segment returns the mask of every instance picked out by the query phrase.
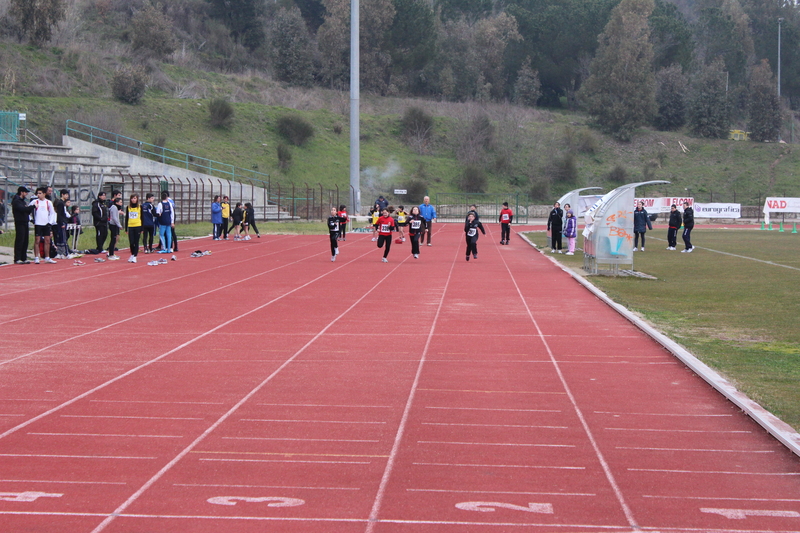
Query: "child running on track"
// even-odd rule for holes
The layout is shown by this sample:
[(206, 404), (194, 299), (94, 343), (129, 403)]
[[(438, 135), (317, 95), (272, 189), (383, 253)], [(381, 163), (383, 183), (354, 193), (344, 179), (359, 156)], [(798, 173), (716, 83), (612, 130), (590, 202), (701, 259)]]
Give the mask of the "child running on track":
[(466, 251), (466, 261), (470, 261), (470, 254), (472, 254), (474, 259), (477, 259), (477, 254), (478, 228), (485, 236), (485, 231), (480, 221), (476, 219), (474, 214), (470, 213), (467, 218), (464, 229), (466, 237), (466, 242), (467, 246)]
[(391, 244), (392, 231), (396, 231), (396, 224), (394, 218), (391, 217), (389, 208), (385, 208), (381, 211), (381, 215), (375, 224), (375, 229), (378, 233), (377, 246), (379, 248), (384, 247), (384, 252), (382, 262), (387, 263), (388, 259), (387, 258), (390, 250)]
[(401, 242), (405, 242), (405, 238), (404, 229), (407, 225), (408, 214), (404, 210), (404, 206), (400, 205), (397, 210), (395, 214), (399, 235)]
[(347, 224), (349, 220), (346, 209), (346, 206), (343, 204), (339, 206), (338, 216), (342, 219), (340, 229), (339, 240), (346, 241), (346, 232)]
[(408, 230), (411, 241), (411, 253), (416, 260), (419, 256), (420, 251), (419, 246), (419, 239), (425, 227), (425, 221), (421, 214), (418, 206), (413, 206), (410, 211), (410, 214), (408, 218)]
[(336, 260), (336, 256), (339, 254), (338, 243), (339, 236), (342, 224), (345, 223), (345, 219), (342, 218), (336, 208), (337, 207), (332, 207), (330, 211), (330, 215), (327, 221), (329, 231), (329, 235), (331, 251), (331, 259), (332, 263)]
[(503, 202), (503, 208), (500, 212), (499, 217), (499, 221), (501, 225), (501, 238), (500, 245), (508, 245), (510, 237), (510, 226), (513, 221), (513, 211), (509, 207), (508, 202)]

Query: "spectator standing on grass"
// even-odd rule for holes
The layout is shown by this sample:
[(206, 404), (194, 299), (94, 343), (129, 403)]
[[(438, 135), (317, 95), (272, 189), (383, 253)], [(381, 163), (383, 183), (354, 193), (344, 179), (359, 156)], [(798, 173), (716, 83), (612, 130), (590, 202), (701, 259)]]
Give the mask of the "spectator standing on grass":
[(420, 213), (419, 206), (412, 206), (408, 219), (408, 230), (411, 241), (411, 252), (414, 258), (418, 260), (420, 252), (419, 245), (419, 240), (425, 226), (425, 222)]
[(683, 239), (686, 248), (681, 252), (686, 253), (691, 253), (693, 250), (693, 246), (691, 242), (691, 235), (694, 225), (694, 214), (693, 209), (688, 202), (683, 202), (683, 224), (684, 228), (683, 235)]
[(99, 254), (104, 249), (104, 244), (108, 234), (108, 208), (106, 204), (106, 194), (104, 191), (100, 191), (97, 196), (97, 198), (91, 205), (91, 210), (93, 222), (96, 232), (96, 248)]
[(220, 240), (221, 236), (223, 219), (222, 212), (223, 209), (221, 204), (219, 195), (215, 195), (211, 205), (211, 217), (213, 240)]
[(115, 254), (117, 248), (116, 246), (122, 229), (122, 225), (120, 219), (120, 214), (123, 209), (123, 204), (121, 196), (114, 198), (111, 206), (109, 209), (109, 222), (110, 240), (108, 250), (108, 260), (119, 260), (119, 256)]
[[(40, 254), (42, 254), (44, 263), (57, 263), (50, 257), (51, 235), (51, 228), (56, 225), (57, 218), (55, 210), (51, 201), (46, 198), (47, 187), (39, 187), (36, 191), (37, 198), (30, 203), (34, 206), (33, 212), (35, 241), (34, 246), (34, 262), (39, 265), (40, 259)], [(39, 242), (43, 243), (43, 253), (39, 247)]]
[(508, 202), (503, 202), (503, 207), (500, 212), (498, 221), (501, 223), (501, 238), (500, 245), (508, 245), (510, 237), (510, 226), (513, 221), (513, 211), (509, 207)]
[(377, 247), (380, 248), (384, 247), (382, 262), (388, 262), (388, 253), (389, 255), (392, 239), (392, 231), (396, 231), (396, 224), (394, 219), (391, 215), (390, 208), (386, 208), (381, 211), (381, 216), (379, 217), (375, 226), (378, 234)]
[(329, 232), (329, 236), (331, 253), (331, 262), (335, 261), (336, 257), (339, 253), (338, 245), (338, 241), (342, 224), (346, 223), (346, 219), (342, 218), (339, 211), (335, 207), (331, 207), (330, 215), (327, 220), (327, 224)]
[(157, 214), (156, 213), (156, 208), (154, 204), (154, 195), (151, 193), (147, 193), (145, 201), (142, 207), (142, 245), (146, 254), (149, 254), (153, 252), (153, 244), (156, 227)]
[(639, 238), (641, 238), (641, 251), (645, 251), (645, 234), (648, 229), (652, 230), (652, 224), (648, 214), (644, 207), (644, 201), (639, 201), (634, 213), (634, 246), (633, 251), (637, 251)]
[(139, 201), (138, 195), (132, 194), (129, 199), (129, 204), (125, 209), (125, 221), (124, 226), (128, 236), (129, 240), (131, 255), (127, 261), (131, 263), (136, 263), (139, 250), (139, 246), (140, 238), (142, 233), (143, 209)]
[(547, 223), (547, 230), (551, 232), (551, 253), (562, 253), (562, 241), (563, 219), (564, 214), (559, 202), (555, 202), (554, 206), (549, 215)]
[(480, 221), (475, 216), (475, 214), (471, 213), (467, 216), (464, 229), (466, 241), (466, 261), (470, 261), (470, 254), (472, 254), (473, 258), (477, 260), (477, 242), (479, 237), (478, 230), (480, 230), (485, 236), (485, 231)]
[(667, 234), (668, 245), (667, 250), (676, 250), (677, 242), (677, 234), (682, 225), (682, 219), (681, 214), (677, 209), (677, 205), (672, 204), (670, 208), (670, 214), (668, 226), (668, 236)]
[(435, 206), (431, 205), (429, 196), (425, 196), (422, 203), (419, 207), (420, 213), (425, 222), (425, 227), (420, 238), (420, 243), (424, 243), (427, 234), (427, 245), (432, 246), (431, 239), (433, 230), (432, 226), (437, 217)]
[(573, 211), (569, 209), (566, 215), (566, 223), (564, 232), (564, 236), (567, 238), (568, 244), (568, 251), (565, 255), (574, 255), (577, 235), (577, 220), (574, 215)]
[(158, 253), (172, 253), (172, 231), (174, 227), (175, 215), (167, 190), (161, 193), (161, 202), (156, 206), (157, 219), (159, 227), (159, 231), (160, 245), (161, 249)]
[(14, 260), (15, 264), (29, 264), (30, 262), (27, 258), (27, 252), (29, 244), (29, 224), (30, 218), (34, 210), (34, 206), (29, 204), (27, 200), (27, 196), (30, 191), (25, 186), (18, 186), (17, 193), (12, 198), (11, 203), (15, 229)]
[(223, 239), (227, 241), (229, 227), (228, 227), (231, 210), (230, 204), (228, 196), (223, 196), (221, 204), (222, 210), (222, 231)]

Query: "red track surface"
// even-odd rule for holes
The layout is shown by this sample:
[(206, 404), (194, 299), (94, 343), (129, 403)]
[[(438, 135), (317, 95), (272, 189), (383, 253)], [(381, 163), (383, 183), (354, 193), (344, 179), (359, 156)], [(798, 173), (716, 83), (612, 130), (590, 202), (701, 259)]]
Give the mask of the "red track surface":
[(336, 263), (329, 262), (327, 237), (271, 237), (244, 243), (197, 241), (183, 248), (209, 247), (214, 255), (154, 267), (117, 262), (74, 267), (69, 264), (2, 267), (0, 277), (6, 305), (0, 313), (0, 532), (287, 532), (678, 531), (800, 531), (800, 461), (660, 347), (519, 239), (504, 247), (493, 224), (479, 243), (479, 259), (465, 263), (462, 228), (443, 224), (417, 261), (410, 257), (408, 243), (394, 246), (387, 265), (368, 237), (351, 233)]

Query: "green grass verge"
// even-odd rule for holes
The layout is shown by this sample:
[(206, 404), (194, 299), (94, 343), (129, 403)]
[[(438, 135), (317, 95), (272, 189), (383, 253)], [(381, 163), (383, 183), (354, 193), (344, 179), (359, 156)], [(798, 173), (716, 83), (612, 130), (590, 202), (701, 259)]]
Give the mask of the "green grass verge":
[[(750, 230), (705, 229), (700, 225), (694, 229), (692, 241), (698, 247), (692, 255), (666, 249), (666, 230), (658, 229), (648, 232), (647, 251), (634, 256), (634, 269), (655, 276), (657, 280), (628, 277), (591, 276), (587, 278), (615, 301), (640, 314), (704, 362), (718, 371), (754, 400), (795, 428), (800, 428), (800, 351), (800, 286), (797, 282), (800, 271), (778, 266), (783, 265), (800, 269), (800, 234)], [(583, 264), (583, 255), (579, 253), (572, 257), (556, 254), (552, 256), (577, 271)], [(540, 247), (548, 246), (545, 233), (531, 233), (527, 236)]]

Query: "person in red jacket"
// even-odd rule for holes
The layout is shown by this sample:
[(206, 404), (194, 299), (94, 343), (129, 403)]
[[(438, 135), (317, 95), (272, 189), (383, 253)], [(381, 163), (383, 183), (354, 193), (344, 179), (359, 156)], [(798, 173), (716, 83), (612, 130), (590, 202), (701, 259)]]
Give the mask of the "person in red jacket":
[(397, 230), (395, 219), (391, 216), (388, 208), (383, 208), (381, 211), (381, 215), (377, 220), (374, 226), (378, 234), (377, 247), (379, 248), (384, 247), (382, 262), (388, 262), (387, 258), (390, 250), (392, 238), (392, 232)]
[(510, 237), (510, 226), (513, 221), (513, 213), (509, 206), (508, 202), (503, 202), (503, 208), (500, 212), (499, 217), (499, 221), (501, 224), (501, 238), (500, 245), (508, 245)]

